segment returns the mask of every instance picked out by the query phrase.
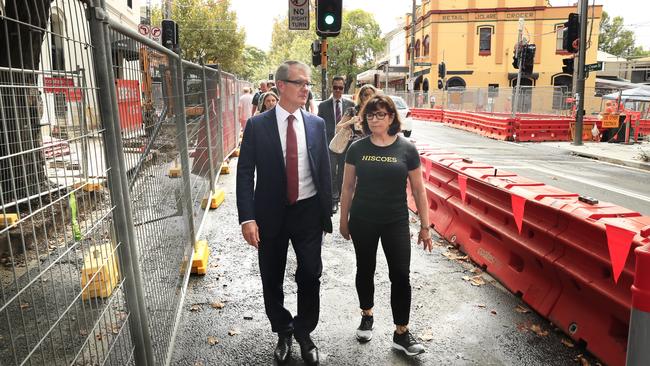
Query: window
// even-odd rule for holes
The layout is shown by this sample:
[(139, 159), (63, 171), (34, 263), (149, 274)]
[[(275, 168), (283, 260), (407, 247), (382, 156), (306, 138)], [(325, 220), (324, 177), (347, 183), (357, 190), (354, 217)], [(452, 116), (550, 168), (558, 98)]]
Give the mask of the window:
[(493, 98), (498, 97), (499, 91), (499, 84), (490, 83), (489, 85), (488, 83), (488, 96), (489, 98)]
[(129, 8), (133, 8), (133, 0), (127, 0), (127, 5)]
[(428, 35), (424, 37), (423, 44), (423, 54), (424, 56), (428, 56), (429, 54), (430, 42), (430, 38)]
[(563, 49), (564, 29), (564, 24), (556, 24), (555, 26), (556, 38), (556, 53), (565, 53), (567, 52)]
[(420, 57), (420, 40), (417, 40), (415, 46), (415, 56), (416, 58)]
[(493, 28), (484, 26), (479, 28), (479, 55), (491, 55), (491, 37), (493, 32)]

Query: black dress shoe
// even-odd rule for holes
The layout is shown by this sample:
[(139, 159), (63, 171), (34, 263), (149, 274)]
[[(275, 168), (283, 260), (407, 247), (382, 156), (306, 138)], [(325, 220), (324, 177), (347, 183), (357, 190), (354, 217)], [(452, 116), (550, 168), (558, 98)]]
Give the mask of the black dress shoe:
[(304, 362), (308, 365), (319, 365), (319, 358), (318, 349), (313, 342), (309, 336), (305, 339), (297, 339), (301, 350), (301, 355)]
[(292, 333), (278, 333), (278, 342), (276, 347), (274, 351), (274, 357), (276, 361), (280, 364), (285, 363), (289, 358), (291, 353), (292, 337)]

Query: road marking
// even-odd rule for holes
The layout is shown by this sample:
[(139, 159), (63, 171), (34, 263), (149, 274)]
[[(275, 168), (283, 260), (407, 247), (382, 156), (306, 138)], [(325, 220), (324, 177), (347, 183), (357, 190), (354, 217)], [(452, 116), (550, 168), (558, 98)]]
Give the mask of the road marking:
[(521, 168), (526, 169), (533, 170), (559, 177), (600, 188), (614, 192), (623, 195), (639, 199), (650, 203), (650, 197), (634, 192), (623, 189), (604, 183), (585, 178), (581, 178), (572, 176), (556, 171), (549, 169), (543, 168), (536, 166), (521, 166)]

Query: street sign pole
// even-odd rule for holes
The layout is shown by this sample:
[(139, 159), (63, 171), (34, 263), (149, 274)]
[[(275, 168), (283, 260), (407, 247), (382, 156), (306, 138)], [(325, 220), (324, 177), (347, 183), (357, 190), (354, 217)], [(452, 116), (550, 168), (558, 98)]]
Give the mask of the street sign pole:
[(580, 0), (579, 16), (580, 18), (580, 37), (579, 42), (580, 44), (578, 52), (579, 57), (578, 62), (578, 77), (576, 85), (576, 95), (577, 103), (576, 116), (575, 131), (573, 145), (578, 146), (583, 145), (582, 137), (583, 131), (584, 105), (585, 77), (586, 40), (587, 26), (588, 0)]
[(524, 19), (519, 17), (519, 26), (518, 35), (517, 48), (513, 51), (519, 53), (518, 61), (518, 69), (517, 82), (513, 104), (511, 107), (511, 117), (515, 118), (517, 110), (519, 104), (520, 86), (522, 70), (523, 61), (522, 52), (523, 43)]

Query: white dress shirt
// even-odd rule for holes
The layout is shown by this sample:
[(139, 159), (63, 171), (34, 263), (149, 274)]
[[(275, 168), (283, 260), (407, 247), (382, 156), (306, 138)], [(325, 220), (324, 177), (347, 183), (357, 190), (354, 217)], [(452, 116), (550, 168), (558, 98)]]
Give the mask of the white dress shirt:
[[(317, 194), (316, 186), (313, 181), (311, 171), (309, 164), (309, 158), (307, 148), (306, 136), (302, 113), (300, 108), (293, 113), (295, 118), (293, 125), (297, 140), (298, 164), (298, 200), (309, 198)], [(285, 167), (286, 165), (286, 143), (288, 120), (290, 113), (277, 104), (275, 108), (276, 117), (283, 155), (285, 159)]]

